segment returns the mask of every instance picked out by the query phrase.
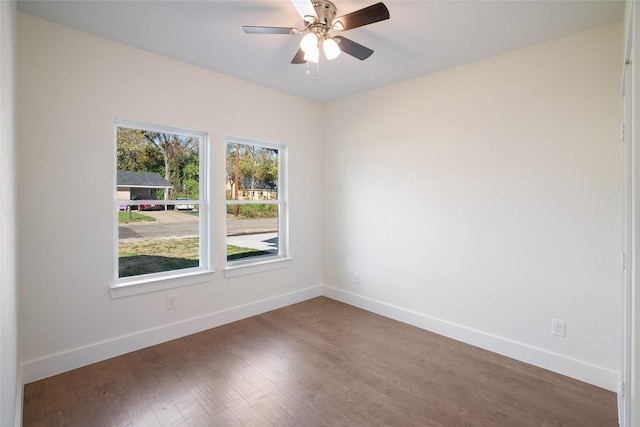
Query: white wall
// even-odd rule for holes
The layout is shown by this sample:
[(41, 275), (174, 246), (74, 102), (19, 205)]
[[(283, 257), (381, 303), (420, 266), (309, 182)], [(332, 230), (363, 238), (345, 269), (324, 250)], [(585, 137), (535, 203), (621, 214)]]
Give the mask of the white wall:
[[(622, 149), (619, 141), (622, 28), (617, 24), (326, 104), (324, 111), (324, 279), (327, 295), (615, 390), (619, 365), (621, 318)], [(551, 336), (551, 318), (566, 320), (566, 338)], [(355, 272), (362, 274), (360, 285), (351, 282)]]
[(19, 362), (16, 263), (15, 202), (15, 117), (14, 113), (15, 99), (14, 87), (15, 79), (15, 53), (16, 3), (2, 1), (0, 5), (0, 401), (0, 426), (21, 425), (22, 380), (20, 376)]
[[(26, 382), (127, 351), (321, 293), (321, 219), (319, 198), (307, 198), (310, 188), (320, 189), (320, 124), (316, 120), (322, 108), (317, 104), (179, 62), (137, 50), (23, 14), (18, 14), (18, 117), (19, 259), (22, 357)], [(108, 290), (112, 282), (114, 260), (112, 207), (114, 163), (114, 118), (133, 120), (209, 132), (211, 143), (211, 231), (214, 242), (212, 260), (216, 272), (211, 283), (111, 300)], [(225, 261), (225, 138), (227, 134), (289, 144), (290, 220), (290, 247), (294, 261), (290, 268), (225, 280), (222, 269)], [(166, 310), (166, 295), (176, 294), (177, 310)]]

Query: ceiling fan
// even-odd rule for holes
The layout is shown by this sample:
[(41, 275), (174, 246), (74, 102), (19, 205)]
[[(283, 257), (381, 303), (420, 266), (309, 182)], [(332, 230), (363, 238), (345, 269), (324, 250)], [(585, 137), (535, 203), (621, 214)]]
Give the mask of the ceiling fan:
[(294, 6), (304, 21), (304, 28), (252, 26), (243, 26), (244, 32), (248, 34), (305, 34), (300, 43), (300, 47), (290, 63), (295, 64), (303, 64), (309, 62), (318, 63), (321, 46), (327, 60), (332, 60), (343, 52), (361, 60), (367, 59), (374, 51), (341, 35), (331, 36), (330, 31), (345, 31), (391, 18), (386, 6), (381, 2), (336, 18), (337, 7), (329, 0), (291, 0)]

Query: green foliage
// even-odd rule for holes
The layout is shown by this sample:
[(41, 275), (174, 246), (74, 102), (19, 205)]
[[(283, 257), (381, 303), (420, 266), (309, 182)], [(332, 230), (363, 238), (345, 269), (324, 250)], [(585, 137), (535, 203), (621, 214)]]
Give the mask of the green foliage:
[(133, 171), (137, 171), (138, 159), (141, 155), (144, 145), (144, 138), (143, 131), (135, 129), (123, 128), (119, 127), (117, 130), (117, 166), (118, 170)]
[[(169, 190), (168, 199), (175, 199), (179, 194), (186, 193), (183, 197), (194, 199), (199, 199), (199, 148), (197, 138), (177, 134), (153, 132), (137, 129), (118, 127), (117, 132), (117, 170), (122, 170), (142, 172), (156, 172), (163, 176), (174, 187)], [(165, 198), (162, 190), (158, 198)]]
[(226, 155), (226, 177), (233, 195), (237, 185), (238, 191), (247, 190), (254, 190), (273, 189), (277, 188), (278, 182), (278, 150), (247, 144), (228, 143)]
[(199, 158), (197, 153), (191, 153), (187, 159), (182, 170), (182, 180), (180, 189), (184, 194), (181, 193), (181, 197), (187, 197), (190, 199), (199, 199)]
[(278, 213), (278, 206), (271, 204), (250, 204), (248, 205), (227, 205), (227, 214), (235, 214), (235, 207), (238, 206), (238, 215), (247, 218), (272, 218), (277, 217)]
[(141, 171), (156, 172), (163, 176), (164, 176), (164, 160), (160, 152), (152, 146), (146, 143), (143, 147), (141, 155), (138, 159), (136, 167), (137, 167), (136, 171)]

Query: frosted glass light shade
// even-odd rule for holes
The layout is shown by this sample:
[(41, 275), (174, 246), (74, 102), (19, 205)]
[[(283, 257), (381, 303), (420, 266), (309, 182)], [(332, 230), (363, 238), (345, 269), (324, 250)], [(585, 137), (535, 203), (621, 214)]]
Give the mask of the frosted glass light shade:
[(310, 51), (311, 50), (317, 50), (318, 48), (318, 39), (315, 33), (307, 33), (302, 39), (300, 43), (300, 48), (306, 53)]
[(341, 51), (337, 43), (331, 38), (327, 38), (323, 43), (323, 47), (324, 53), (327, 59), (330, 60), (334, 59), (340, 55)]
[(319, 50), (317, 46), (316, 45), (315, 49), (309, 49), (306, 53), (305, 51), (304, 60), (307, 61), (317, 63), (319, 59)]

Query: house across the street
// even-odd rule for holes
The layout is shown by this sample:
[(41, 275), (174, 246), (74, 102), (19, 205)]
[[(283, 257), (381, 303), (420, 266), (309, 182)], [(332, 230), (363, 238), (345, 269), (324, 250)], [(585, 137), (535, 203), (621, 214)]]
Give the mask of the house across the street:
[(158, 189), (169, 189), (173, 187), (167, 180), (158, 173), (154, 172), (145, 172), (127, 171), (117, 170), (117, 200), (132, 200), (138, 196), (156, 195)]

